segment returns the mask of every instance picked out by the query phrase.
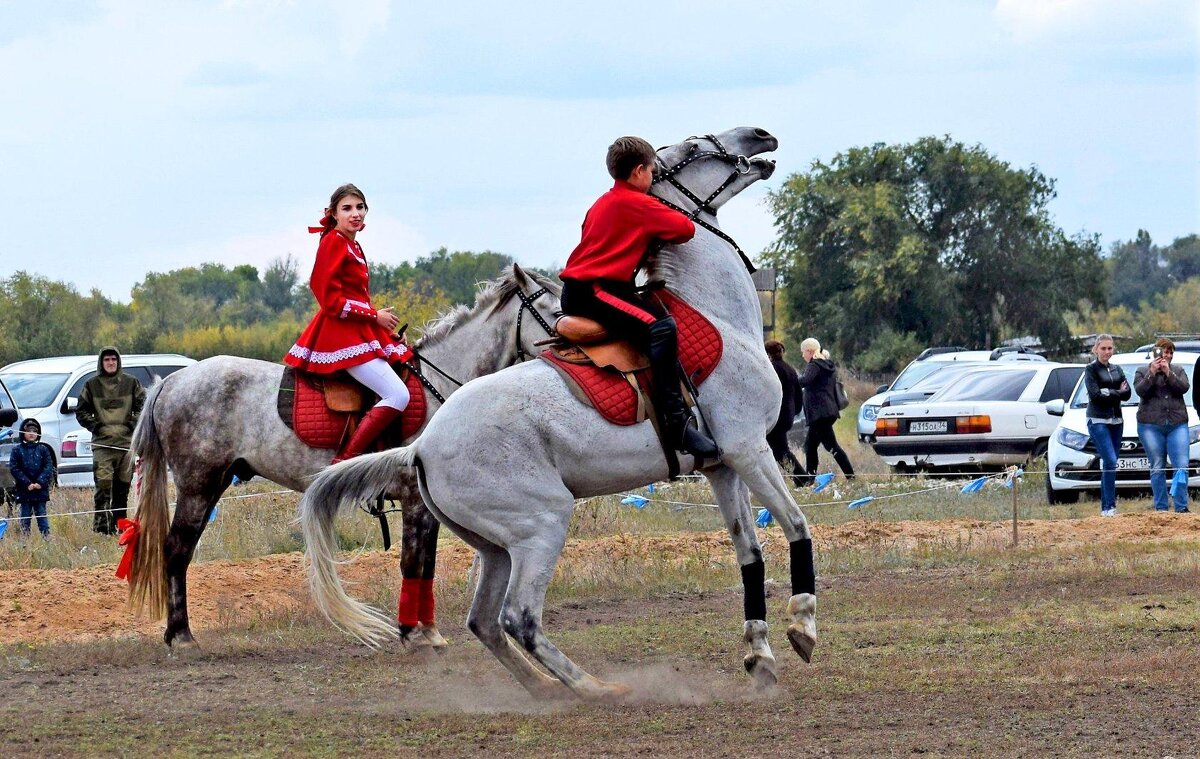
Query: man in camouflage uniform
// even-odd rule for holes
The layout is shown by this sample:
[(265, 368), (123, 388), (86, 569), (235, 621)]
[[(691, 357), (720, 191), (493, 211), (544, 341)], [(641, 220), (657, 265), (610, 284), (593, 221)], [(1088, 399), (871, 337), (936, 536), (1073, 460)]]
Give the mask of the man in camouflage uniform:
[(115, 535), (117, 519), (125, 517), (133, 467), (130, 449), (133, 432), (145, 400), (145, 390), (136, 378), (122, 372), (120, 353), (114, 346), (103, 348), (98, 357), (98, 374), (86, 383), (80, 395), (75, 416), (80, 425), (92, 433), (93, 469), (96, 489), (95, 494), (94, 532)]

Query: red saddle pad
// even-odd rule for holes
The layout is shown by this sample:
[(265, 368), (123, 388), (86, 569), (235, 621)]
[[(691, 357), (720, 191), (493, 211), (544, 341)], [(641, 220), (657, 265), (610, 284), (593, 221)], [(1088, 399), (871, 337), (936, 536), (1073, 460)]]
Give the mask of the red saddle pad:
[[(637, 424), (637, 395), (628, 381), (622, 374), (611, 369), (599, 368), (590, 363), (575, 363), (555, 354), (553, 350), (547, 350), (539, 356), (556, 368), (566, 381), (574, 383), (592, 406), (609, 422), (624, 426)], [(723, 352), (723, 343), (719, 332), (706, 317), (670, 291), (664, 289), (656, 292), (655, 296), (676, 320), (679, 345), (679, 357), (682, 367), (697, 388), (705, 381), (720, 360)], [(646, 392), (650, 392), (649, 370), (643, 370), (636, 373), (637, 380)]]
[[(355, 414), (331, 411), (326, 404), (322, 390), (305, 373), (294, 373), (294, 392), (288, 393), (293, 399), (290, 417), (291, 427), (299, 439), (310, 447), (337, 450), (348, 435), (351, 417), (361, 418), (361, 413)], [(401, 439), (407, 439), (415, 434), (424, 424), (427, 412), (427, 401), (423, 387), (415, 373), (409, 372), (406, 383), (410, 393), (410, 402), (401, 415), (400, 430)], [(288, 385), (286, 372), (284, 386)], [(281, 400), (285, 394), (281, 387)], [(290, 420), (284, 416), (285, 422)]]

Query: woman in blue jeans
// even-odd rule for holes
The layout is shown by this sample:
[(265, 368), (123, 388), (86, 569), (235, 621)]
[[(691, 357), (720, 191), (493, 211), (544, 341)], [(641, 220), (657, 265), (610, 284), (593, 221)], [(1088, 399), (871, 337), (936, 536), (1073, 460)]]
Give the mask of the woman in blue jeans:
[(1161, 338), (1155, 343), (1153, 358), (1148, 366), (1139, 368), (1135, 374), (1134, 386), (1140, 398), (1137, 416), (1139, 437), (1147, 452), (1151, 468), (1150, 478), (1155, 511), (1168, 511), (1168, 487), (1164, 472), (1168, 459), (1174, 471), (1171, 490), (1176, 513), (1189, 513), (1187, 483), (1189, 444), (1187, 407), (1183, 399), (1191, 384), (1182, 368), (1171, 365), (1175, 346), (1169, 339)]
[(1096, 359), (1085, 368), (1084, 375), (1085, 387), (1088, 394), (1088, 404), (1086, 413), (1088, 433), (1096, 448), (1101, 466), (1101, 516), (1116, 516), (1116, 471), (1118, 454), (1124, 427), (1122, 403), (1131, 397), (1131, 390), (1122, 368), (1108, 363), (1115, 350), (1113, 338), (1107, 334), (1100, 334), (1096, 339), (1093, 349)]

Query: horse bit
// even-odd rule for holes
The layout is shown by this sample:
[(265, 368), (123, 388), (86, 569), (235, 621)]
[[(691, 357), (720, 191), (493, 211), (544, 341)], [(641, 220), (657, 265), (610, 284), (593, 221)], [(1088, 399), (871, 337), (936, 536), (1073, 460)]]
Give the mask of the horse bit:
[[(715, 219), (718, 211), (710, 204), (731, 184), (740, 176), (748, 174), (752, 168), (750, 159), (745, 155), (729, 153), (716, 136), (709, 134), (702, 137), (693, 136), (687, 139), (705, 139), (714, 144), (717, 150), (700, 150), (697, 144), (691, 143), (689, 155), (674, 166), (668, 167), (656, 157), (657, 169), (652, 180), (654, 184), (664, 181), (672, 185), (697, 206), (691, 213), (658, 195), (652, 197), (667, 206), (685, 214), (690, 220), (726, 241), (737, 251), (748, 271), (753, 274), (757, 269), (733, 238), (712, 224), (700, 218), (700, 213), (708, 213)], [(706, 198), (702, 200), (681, 182), (676, 176), (682, 169), (701, 158), (714, 158), (732, 166), (733, 170), (725, 181)]]

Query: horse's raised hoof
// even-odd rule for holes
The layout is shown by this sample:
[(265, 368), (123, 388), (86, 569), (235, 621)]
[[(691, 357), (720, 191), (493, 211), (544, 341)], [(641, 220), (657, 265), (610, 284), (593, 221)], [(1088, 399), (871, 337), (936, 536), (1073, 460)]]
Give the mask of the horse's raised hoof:
[(811, 594), (805, 593), (792, 596), (789, 600), (786, 613), (791, 620), (787, 633), (791, 645), (806, 663), (810, 663), (812, 652), (817, 640), (817, 634), (815, 616), (816, 597)]
[(585, 700), (592, 702), (613, 704), (625, 702), (632, 693), (632, 688), (622, 683), (595, 680), (586, 688), (582, 688), (577, 691), (578, 695)]
[(743, 658), (743, 663), (757, 690), (769, 689), (777, 684), (777, 665), (776, 660), (767, 642), (767, 625), (765, 621), (759, 620), (747, 620), (744, 626), (744, 641), (750, 646), (750, 652)]

